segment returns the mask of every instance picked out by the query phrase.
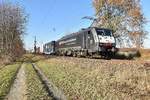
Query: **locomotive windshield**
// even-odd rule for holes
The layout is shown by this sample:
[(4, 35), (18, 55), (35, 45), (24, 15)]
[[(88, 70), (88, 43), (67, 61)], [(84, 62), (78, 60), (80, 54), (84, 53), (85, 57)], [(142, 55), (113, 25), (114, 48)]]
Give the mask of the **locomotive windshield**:
[(102, 30), (98, 29), (96, 30), (97, 34), (97, 35), (108, 36), (112, 36), (112, 31), (110, 30), (106, 30), (102, 29), (104, 30), (100, 29)]

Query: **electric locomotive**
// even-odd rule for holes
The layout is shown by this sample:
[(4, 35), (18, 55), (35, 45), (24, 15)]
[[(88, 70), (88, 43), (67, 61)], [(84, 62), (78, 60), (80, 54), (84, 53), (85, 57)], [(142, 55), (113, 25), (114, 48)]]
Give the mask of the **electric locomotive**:
[[(55, 50), (53, 49), (53, 53), (57, 54), (58, 55), (76, 56), (86, 56), (98, 54), (99, 55), (105, 56), (109, 56), (115, 53), (116, 47), (116, 43), (115, 39), (113, 35), (113, 31), (109, 29), (93, 27), (90, 27), (86, 29), (83, 29), (75, 33), (74, 33), (67, 35), (56, 41), (55, 40), (55, 45), (53, 42), (53, 46), (48, 46), (55, 48)], [(49, 54), (52, 53), (52, 52), (49, 52)]]

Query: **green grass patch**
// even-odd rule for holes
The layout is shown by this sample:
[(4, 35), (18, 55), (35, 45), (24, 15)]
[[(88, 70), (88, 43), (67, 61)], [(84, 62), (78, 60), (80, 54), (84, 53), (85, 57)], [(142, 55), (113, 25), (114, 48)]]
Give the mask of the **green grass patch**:
[(21, 58), (17, 59), (17, 62), (35, 62), (39, 61), (43, 59), (43, 60), (46, 59), (45, 57), (41, 55), (29, 54), (24, 54)]
[(8, 93), (12, 84), (13, 84), (15, 77), (19, 67), (20, 67), (20, 64), (15, 64), (11, 65), (8, 65), (1, 69), (0, 72), (0, 99), (4, 99), (4, 98)]
[(28, 94), (27, 95), (29, 100), (51, 100), (51, 97), (48, 96), (48, 94), (45, 89), (43, 84), (41, 82), (39, 78), (33, 68), (31, 64), (29, 63), (27, 64), (26, 65), (26, 69), (27, 81), (26, 79), (27, 85), (27, 92)]

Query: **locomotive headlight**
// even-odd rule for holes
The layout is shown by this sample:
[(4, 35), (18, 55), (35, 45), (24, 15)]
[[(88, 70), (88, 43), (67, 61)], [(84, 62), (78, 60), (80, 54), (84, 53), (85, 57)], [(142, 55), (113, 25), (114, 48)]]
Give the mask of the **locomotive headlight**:
[(111, 51), (114, 52), (115, 52), (115, 48), (113, 47)]
[(99, 43), (99, 46), (103, 46), (103, 44), (101, 43)]
[(99, 39), (102, 40), (101, 36)]

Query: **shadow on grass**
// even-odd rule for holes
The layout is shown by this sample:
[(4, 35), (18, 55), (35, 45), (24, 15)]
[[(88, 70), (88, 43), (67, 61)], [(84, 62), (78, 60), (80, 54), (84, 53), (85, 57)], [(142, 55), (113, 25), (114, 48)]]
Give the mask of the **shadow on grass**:
[(113, 56), (111, 57), (114, 59), (120, 59), (129, 60), (133, 60), (135, 58), (140, 58), (141, 57), (141, 53), (138, 51), (131, 51), (127, 52), (123, 51), (119, 51)]

